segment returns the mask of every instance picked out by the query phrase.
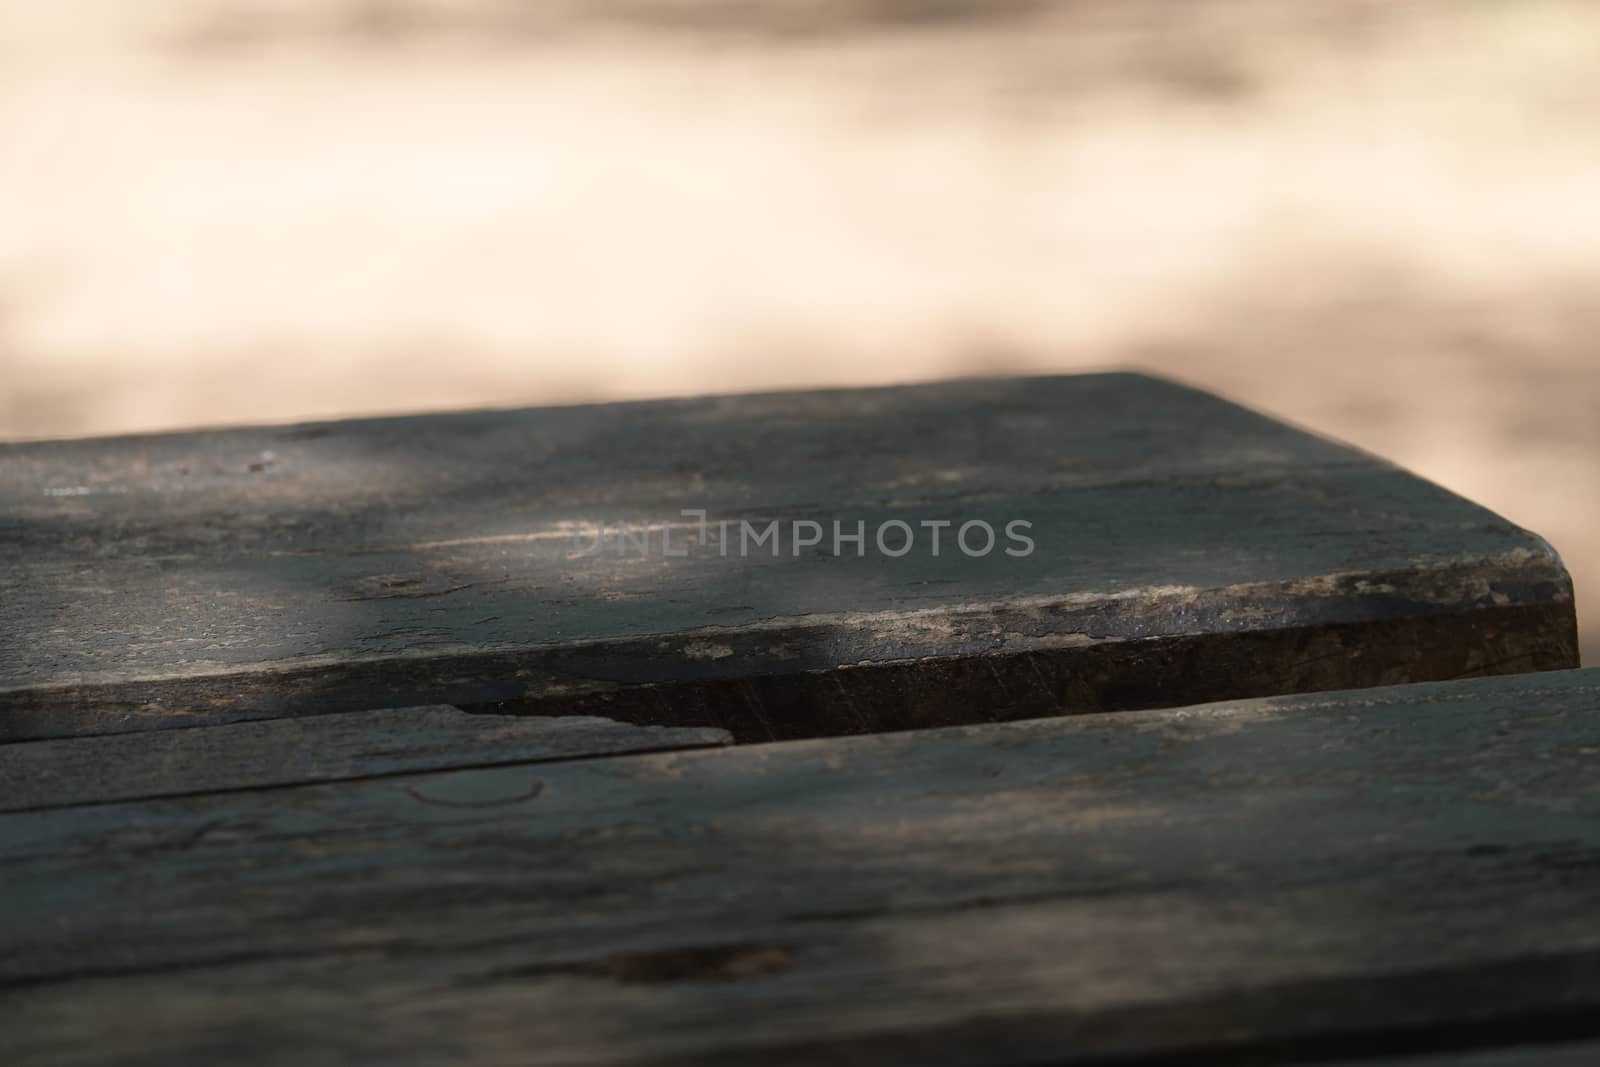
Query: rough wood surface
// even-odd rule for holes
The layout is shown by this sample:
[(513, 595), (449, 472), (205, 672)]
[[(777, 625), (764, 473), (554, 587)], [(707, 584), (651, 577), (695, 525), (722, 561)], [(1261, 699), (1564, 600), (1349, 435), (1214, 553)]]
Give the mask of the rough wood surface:
[[(642, 722), (725, 726), (744, 739), (811, 736), (971, 721), (975, 706), (1000, 719), (1577, 665), (1570, 580), (1541, 539), (1385, 463), (1192, 390), (1135, 375), (1096, 375), (465, 414), (0, 447), (0, 736), (11, 740), (327, 710), (531, 700)], [(680, 509), (705, 509), (712, 520), (816, 520), (828, 531), (830, 551), (794, 554), (786, 526), (780, 555), (727, 556), (677, 537), (674, 551), (571, 557), (599, 522), (687, 522)], [(929, 547), (924, 521), (1009, 523), (1031, 521), (1032, 555), (968, 557), (950, 546), (887, 560), (871, 542), (862, 557), (831, 554), (831, 524), (909, 522)]]
[(0, 815), (0, 1026), (17, 1062), (178, 1064), (307, 1062), (458, 1063), (1103, 1063), (1122, 1056), (1201, 1064), (1228, 1050), (1262, 1063), (1454, 1048), (1475, 1034), (1500, 1044), (1600, 1036), (1600, 672), (1573, 672), (1184, 709), (501, 768)]
[(536, 718), (469, 714), (448, 705), (332, 714), (310, 717), (228, 724), (208, 729), (178, 729), (0, 745), (0, 812), (395, 774), (399, 773), (726, 744), (730, 739), (724, 730), (642, 727), (594, 718)]

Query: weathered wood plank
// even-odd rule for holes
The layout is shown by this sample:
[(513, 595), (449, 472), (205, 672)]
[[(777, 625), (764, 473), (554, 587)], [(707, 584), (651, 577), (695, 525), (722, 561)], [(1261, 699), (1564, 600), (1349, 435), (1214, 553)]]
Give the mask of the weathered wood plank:
[[(1433, 902), (1434, 887), (1404, 882), (1331, 891), (1293, 890), (1237, 900), (1152, 894), (1111, 900), (1054, 900), (810, 924), (801, 932), (741, 919), (720, 933), (706, 920), (694, 940), (593, 937), (598, 953), (554, 957), (487, 933), (479, 949), (387, 958), (376, 952), (275, 960), (6, 990), (0, 1013), (13, 1064), (197, 1065), (306, 1063), (456, 1064), (805, 1065), (904, 1063), (939, 1065), (1297, 1063), (1337, 1056), (1455, 1046), (1486, 1032), (1529, 1042), (1547, 1039), (1550, 1027), (1593, 1034), (1600, 991), (1592, 941), (1574, 955), (1496, 961), (1491, 953), (1519, 950), (1505, 920), (1506, 892), (1454, 894), (1420, 907), (1389, 894), (1396, 889)], [(1527, 905), (1561, 904), (1559, 919), (1582, 923), (1581, 908), (1538, 891)], [(1394, 967), (1393, 954), (1425, 967)], [(1437, 924), (1431, 939), (1417, 923)]]
[(389, 775), (398, 773), (719, 745), (732, 740), (726, 732), (712, 729), (642, 727), (594, 718), (538, 718), (468, 714), (452, 707), (436, 706), (328, 714), (311, 717), (236, 723), (208, 729), (180, 729), (0, 745), (0, 812)]
[(1600, 674), (1574, 672), (1216, 706), (482, 770), (391, 779), (0, 816), (0, 980), (11, 986), (5, 1024), (21, 1063), (276, 1063), (315, 1051), (329, 1062), (596, 1063), (1088, 1063), (1123, 1057), (1245, 1051), (1267, 1062), (1459, 1045), (1460, 1034), (1492, 1030), (1504, 1043), (1600, 1029)]
[[(973, 721), (974, 707), (1007, 718), (1576, 666), (1570, 579), (1539, 538), (1385, 463), (1189, 389), (1133, 375), (1093, 375), (466, 414), (0, 447), (0, 738), (19, 739), (406, 704), (538, 701), (540, 708), (653, 723), (722, 726), (744, 739), (824, 735)], [(793, 525), (780, 526), (778, 556), (692, 543), (699, 531), (677, 526), (670, 558), (661, 544), (571, 558), (598, 522), (691, 523), (681, 509), (705, 509), (711, 522), (820, 522), (826, 542), (794, 554)], [(873, 534), (891, 519), (909, 523), (918, 547), (888, 559)], [(954, 547), (958, 526), (989, 522), (997, 547), (975, 559)], [(1031, 555), (1006, 555), (1011, 520), (1030, 522)], [(832, 552), (832, 523), (868, 530), (860, 558), (848, 541)], [(936, 558), (928, 523), (949, 522)]]

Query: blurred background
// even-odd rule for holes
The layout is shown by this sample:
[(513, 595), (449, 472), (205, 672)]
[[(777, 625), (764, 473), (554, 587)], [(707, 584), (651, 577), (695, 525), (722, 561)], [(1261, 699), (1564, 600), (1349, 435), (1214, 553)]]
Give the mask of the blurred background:
[(1394, 459), (1546, 535), (1564, 555), (1578, 583), (1587, 661), (1600, 661), (1600, 616), (1582, 612), (1600, 574), (1600, 3), (1550, 0), (143, 0), (57, 0), (0, 5), (0, 440), (405, 411), (1133, 366), (1201, 385)]

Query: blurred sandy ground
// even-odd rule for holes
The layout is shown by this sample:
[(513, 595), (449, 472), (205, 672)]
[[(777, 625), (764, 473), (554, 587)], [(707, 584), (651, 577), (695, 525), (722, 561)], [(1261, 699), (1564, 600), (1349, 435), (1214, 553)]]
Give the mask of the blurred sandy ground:
[[(1545, 534), (1568, 558), (1582, 599), (1600, 577), (1600, 4), (1503, 0), (1247, 2), (1243, 0), (543, 0), (539, 3), (304, 0), (55, 0), (0, 7), (0, 438), (70, 435), (379, 412), (1139, 364), (1201, 384), (1391, 457)], [(1587, 657), (1600, 653), (1600, 614), (1587, 614)]]

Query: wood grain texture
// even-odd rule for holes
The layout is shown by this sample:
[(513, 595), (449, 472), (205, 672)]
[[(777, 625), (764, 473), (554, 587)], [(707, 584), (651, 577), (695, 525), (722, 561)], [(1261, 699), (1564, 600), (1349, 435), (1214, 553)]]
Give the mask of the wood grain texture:
[(237, 723), (206, 729), (178, 729), (0, 745), (0, 812), (389, 775), (405, 772), (537, 761), (726, 744), (730, 736), (722, 730), (641, 727), (595, 718), (533, 718), (468, 714), (448, 705), (340, 713), (301, 718)]
[(1105, 1063), (1120, 1057), (1203, 1064), (1228, 1051), (1265, 1063), (1458, 1047), (1466, 1034), (1507, 1044), (1600, 1034), (1600, 672), (1573, 672), (1215, 706), (478, 770), (0, 816), (0, 980), (11, 987), (0, 1014), (17, 1063), (336, 1063)]
[[(465, 414), (0, 447), (0, 738), (17, 739), (419, 703), (563, 702), (635, 722), (723, 726), (744, 739), (825, 735), (972, 721), (975, 706), (1000, 719), (1577, 665), (1570, 579), (1541, 539), (1383, 462), (1186, 388), (1134, 375), (1093, 375)], [(808, 520), (874, 531), (885, 521), (1032, 522), (1032, 555), (968, 557), (950, 547), (888, 560), (870, 543), (863, 558), (811, 551), (733, 558), (677, 541), (690, 555), (571, 556), (597, 522), (684, 522), (684, 508), (706, 509), (712, 520)], [(722, 709), (723, 721), (697, 720), (708, 704)]]

